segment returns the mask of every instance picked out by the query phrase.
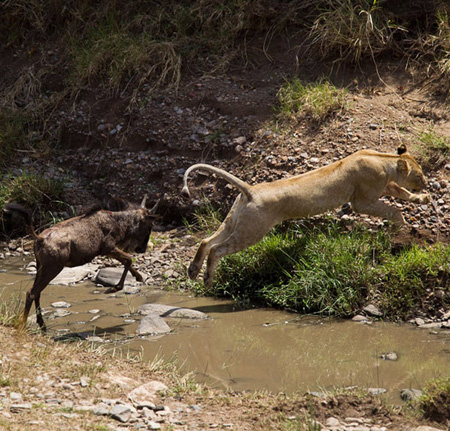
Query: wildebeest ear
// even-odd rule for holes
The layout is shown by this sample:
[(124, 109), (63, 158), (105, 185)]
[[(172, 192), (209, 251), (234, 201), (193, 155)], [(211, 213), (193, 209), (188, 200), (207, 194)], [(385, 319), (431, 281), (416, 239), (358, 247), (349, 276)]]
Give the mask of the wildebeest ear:
[(397, 149), (397, 154), (400, 155), (401, 155), (408, 152), (407, 148), (405, 144), (401, 144)]
[(140, 205), (140, 208), (145, 208), (147, 198), (147, 194), (145, 194), (142, 201)]

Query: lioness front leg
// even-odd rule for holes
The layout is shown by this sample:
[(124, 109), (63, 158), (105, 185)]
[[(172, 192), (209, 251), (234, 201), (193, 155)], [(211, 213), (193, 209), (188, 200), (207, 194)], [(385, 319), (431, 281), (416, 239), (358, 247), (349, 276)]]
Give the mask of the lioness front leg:
[(430, 201), (429, 194), (425, 193), (418, 194), (409, 192), (408, 190), (400, 186), (394, 182), (390, 182), (386, 187), (382, 195), (398, 198), (415, 203), (419, 203), (422, 204), (426, 203)]
[(202, 241), (197, 251), (195, 256), (188, 269), (188, 274), (189, 278), (194, 279), (197, 277), (202, 267), (204, 261), (210, 250), (214, 245), (225, 241), (232, 233), (235, 227), (239, 212), (238, 208), (241, 201), (241, 195), (239, 195), (235, 201), (227, 216), (215, 233)]
[(401, 212), (397, 209), (384, 203), (384, 202), (378, 200), (374, 202), (352, 202), (353, 207), (356, 212), (373, 216), (387, 219), (393, 222), (396, 228), (400, 228), (404, 224), (404, 220)]

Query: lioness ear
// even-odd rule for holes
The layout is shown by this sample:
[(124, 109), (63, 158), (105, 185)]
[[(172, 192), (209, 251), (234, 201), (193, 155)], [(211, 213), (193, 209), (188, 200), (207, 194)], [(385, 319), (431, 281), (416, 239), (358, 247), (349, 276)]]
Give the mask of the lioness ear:
[(399, 159), (397, 162), (397, 167), (398, 173), (407, 176), (411, 168), (410, 167), (407, 161), (403, 159)]
[(401, 155), (408, 152), (407, 148), (405, 144), (401, 144), (397, 149), (397, 154), (400, 155)]

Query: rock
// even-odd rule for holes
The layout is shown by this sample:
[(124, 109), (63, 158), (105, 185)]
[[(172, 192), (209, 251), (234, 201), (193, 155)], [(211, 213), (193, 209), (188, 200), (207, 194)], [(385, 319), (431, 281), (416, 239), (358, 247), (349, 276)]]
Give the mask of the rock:
[(418, 326), (421, 326), (425, 324), (425, 321), (421, 318), (417, 318), (412, 321)]
[(232, 142), (237, 145), (241, 145), (242, 146), (247, 141), (246, 137), (242, 136), (239, 137), (235, 138), (234, 138)]
[(136, 286), (133, 286), (125, 285), (122, 291), (124, 294), (131, 295), (139, 293), (141, 290), (140, 288)]
[(364, 307), (363, 311), (367, 313), (368, 315), (376, 317), (381, 317), (382, 315), (381, 311), (375, 306), (371, 304), (370, 304), (365, 307)]
[(30, 403), (22, 403), (20, 404), (12, 404), (10, 407), (10, 411), (13, 413), (19, 413), (24, 410), (31, 410), (32, 408), (32, 404)]
[(132, 414), (136, 412), (134, 408), (132, 406), (124, 404), (117, 404), (112, 407), (112, 408), (110, 412), (111, 417), (116, 420), (120, 421), (121, 423), (125, 423), (129, 421), (132, 415)]
[[(54, 317), (56, 318), (65, 317), (71, 314), (68, 310), (64, 309), (57, 309), (53, 314)], [(70, 306), (70, 304), (67, 305)]]
[(90, 379), (88, 377), (82, 376), (80, 379), (80, 386), (83, 387), (88, 387), (90, 383)]
[(164, 383), (157, 381), (150, 381), (134, 389), (128, 393), (128, 399), (138, 408), (143, 407), (141, 408), (147, 407), (153, 410), (157, 409), (154, 402), (157, 400), (157, 393), (162, 392), (168, 390), (168, 387)]
[(359, 315), (355, 315), (352, 319), (352, 321), (359, 322), (368, 322), (368, 320), (367, 316)]
[(403, 389), (400, 391), (400, 395), (403, 401), (414, 401), (418, 399), (422, 394), (422, 391), (415, 389)]
[(328, 417), (330, 418), (327, 418), (325, 423), (327, 427), (339, 427), (341, 424), (339, 420), (337, 418), (333, 417)]
[(63, 301), (57, 301), (59, 302), (54, 302), (50, 305), (54, 308), (68, 308), (72, 305), (70, 303)]
[[(103, 268), (98, 271), (95, 278), (95, 282), (104, 286), (113, 286), (117, 285), (124, 271), (123, 267), (106, 267), (108, 268)], [(125, 281), (125, 286), (134, 286), (138, 283), (134, 277), (128, 271)]]
[(137, 335), (151, 335), (164, 334), (169, 333), (171, 329), (167, 324), (158, 314), (153, 313), (145, 316), (141, 321), (136, 331)]
[(398, 355), (394, 352), (391, 352), (381, 355), (381, 358), (388, 361), (397, 361), (398, 359)]
[(380, 395), (387, 392), (387, 389), (383, 388), (368, 388), (368, 393), (372, 395)]
[(15, 392), (11, 392), (10, 395), (10, 399), (13, 401), (18, 401), (22, 399), (22, 394), (20, 393)]
[(138, 313), (142, 315), (156, 314), (162, 317), (186, 318), (193, 319), (206, 319), (209, 317), (204, 313), (196, 310), (185, 308), (176, 307), (168, 305), (160, 304), (145, 304), (138, 308)]
[(421, 425), (423, 426), (419, 426), (416, 428), (412, 430), (414, 431), (445, 431), (444, 429), (440, 428), (430, 427), (432, 426)]
[(84, 265), (76, 267), (70, 268), (65, 268), (49, 283), (52, 285), (63, 285), (65, 286), (76, 283), (81, 281), (91, 274), (93, 275), (98, 268), (98, 265), (90, 263)]

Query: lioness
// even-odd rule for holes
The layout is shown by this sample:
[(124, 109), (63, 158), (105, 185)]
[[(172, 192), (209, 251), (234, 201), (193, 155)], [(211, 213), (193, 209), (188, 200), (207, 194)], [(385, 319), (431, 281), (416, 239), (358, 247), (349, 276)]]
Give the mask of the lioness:
[(427, 194), (412, 193), (405, 188), (418, 192), (426, 187), (426, 180), (419, 165), (407, 151), (405, 145), (398, 147), (397, 154), (380, 153), (372, 150), (362, 150), (329, 165), (297, 176), (268, 183), (262, 183), (252, 186), (223, 170), (206, 164), (195, 164), (186, 170), (183, 180), (183, 194), (190, 195), (187, 183), (188, 175), (195, 170), (205, 170), (224, 178), (241, 191), (225, 220), (213, 235), (202, 241), (194, 258), (189, 267), (188, 274), (191, 279), (196, 278), (207, 255), (207, 266), (204, 276), (205, 287), (211, 287), (216, 266), (222, 257), (242, 250), (258, 242), (275, 225), (285, 220), (316, 215), (351, 202), (354, 211), (391, 220), (399, 227), (405, 222), (399, 210), (379, 200), (381, 196), (391, 196), (413, 202), (426, 203), (429, 199)]

